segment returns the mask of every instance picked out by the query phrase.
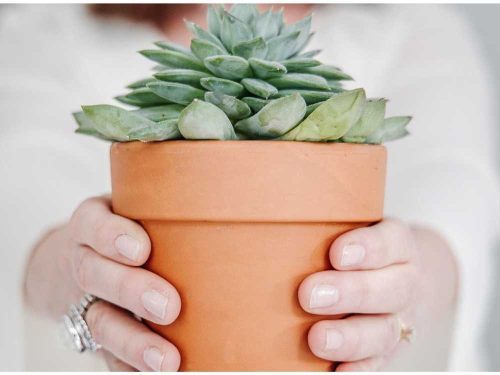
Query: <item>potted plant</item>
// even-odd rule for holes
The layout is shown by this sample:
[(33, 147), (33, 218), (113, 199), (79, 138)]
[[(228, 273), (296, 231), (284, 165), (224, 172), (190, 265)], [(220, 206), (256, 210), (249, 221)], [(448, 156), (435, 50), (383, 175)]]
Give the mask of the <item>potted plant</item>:
[(75, 113), (79, 132), (111, 141), (112, 202), (115, 213), (140, 221), (152, 240), (152, 254), (146, 267), (170, 281), (178, 288), (183, 304), (179, 319), (169, 326), (150, 326), (177, 345), (183, 356), (182, 370), (329, 370), (330, 364), (313, 356), (307, 348), (306, 336), (309, 327), (320, 318), (301, 311), (296, 296), (297, 288), (305, 275), (329, 268), (328, 247), (337, 236), (346, 231), (378, 221), (382, 218), (386, 157), (386, 150), (380, 143), (404, 136), (409, 117), (385, 118), (386, 99), (366, 99), (364, 89), (345, 90), (341, 82), (352, 78), (336, 67), (323, 64), (313, 57), (320, 51), (303, 52), (311, 35), (311, 16), (292, 24), (284, 24), (282, 11), (260, 13), (254, 5), (237, 4), (227, 11), (221, 6), (209, 7), (207, 18), (208, 31), (188, 22), (187, 26), (194, 35), (189, 50), (167, 41), (155, 43), (160, 48), (141, 51), (143, 55), (157, 63), (153, 76), (129, 85), (131, 91), (116, 99), (137, 108), (129, 110), (109, 105), (82, 106), (83, 112)]

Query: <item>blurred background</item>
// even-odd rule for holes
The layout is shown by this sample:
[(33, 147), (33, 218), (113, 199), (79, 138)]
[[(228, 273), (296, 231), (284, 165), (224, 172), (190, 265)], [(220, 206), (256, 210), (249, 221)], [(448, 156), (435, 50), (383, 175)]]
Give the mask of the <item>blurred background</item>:
[[(489, 5), (483, 4), (477, 5), (455, 5), (462, 12), (471, 23), (479, 38), (484, 57), (490, 61), (490, 65), (493, 67), (492, 72), (494, 76), (494, 86), (496, 94), (497, 103), (500, 103), (500, 44), (497, 37), (500, 33), (500, 5)], [(500, 371), (500, 321), (498, 318), (500, 315), (500, 270), (500, 243), (498, 243), (495, 253), (496, 255), (496, 261), (495, 268), (497, 272), (495, 276), (496, 282), (496, 291), (493, 305), (489, 315), (489, 328), (484, 333), (490, 366), (491, 370)], [(500, 111), (497, 105), (497, 122), (500, 122)], [(500, 151), (497, 155), (499, 169), (500, 167)], [(498, 144), (500, 147), (500, 139), (498, 139)]]
[[(144, 47), (144, 41), (151, 41), (151, 32), (138, 27), (134, 39), (123, 40), (123, 46), (117, 46), (116, 53), (123, 53), (114, 60), (105, 47), (100, 50), (100, 55), (83, 63), (90, 65), (103, 64), (104, 68), (114, 67), (113, 73), (109, 77), (109, 70), (101, 69), (93, 77), (68, 77), (69, 81), (73, 80), (80, 92), (70, 85), (59, 87), (45, 87), (48, 93), (55, 90), (64, 90), (66, 101), (57, 105), (66, 108), (70, 102), (74, 111), (77, 103), (94, 101), (98, 98), (108, 98), (119, 91), (125, 81), (120, 75), (126, 76), (132, 70), (131, 65), (135, 70), (149, 69), (149, 64), (138, 59), (128, 60), (131, 52)], [(477, 5), (445, 5), (463, 16), (470, 24), (470, 31), (475, 34), (481, 58), (489, 63), (490, 68), (488, 72), (494, 92), (494, 103), (499, 103), (500, 93), (500, 44), (497, 39), (500, 34), (500, 5)], [(43, 344), (47, 337), (54, 337), (53, 326), (44, 326), (44, 321), (32, 316), (21, 318), (27, 350), (22, 355), (14, 354), (9, 358), (4, 358), (0, 352), (0, 361), (7, 364), (9, 370), (23, 370), (13, 367), (15, 363), (24, 362), (30, 371), (51, 369), (54, 362), (53, 346)], [(500, 241), (495, 252), (495, 292), (494, 301), (488, 313), (488, 320), (483, 333), (484, 347), (487, 352), (488, 366), (490, 370), (500, 370), (500, 322), (497, 318), (500, 314)], [(2, 74), (9, 75), (8, 71), (2, 72), (2, 63), (10, 59), (22, 59), (24, 56), (2, 56), (2, 42), (12, 44), (21, 43), (23, 49), (30, 50), (30, 35), (13, 35), (9, 38), (2, 38), (2, 15), (6, 8), (20, 5), (0, 5), (0, 138), (4, 128), (15, 127), (16, 123), (1, 123), (2, 99), (1, 80)], [(90, 368), (83, 357), (76, 355), (65, 354), (60, 360), (62, 369), (73, 368), (93, 370), (103, 370), (102, 364), (93, 364)], [(36, 27), (43, 27), (56, 35), (59, 31), (54, 25), (64, 19), (66, 14), (73, 16), (67, 7), (58, 10), (60, 16), (57, 22), (29, 27), (29, 33), (36, 37)], [(19, 276), (14, 274), (14, 268), (8, 266), (0, 270), (0, 283), (10, 283), (9, 287), (13, 286)], [(58, 74), (70, 76), (73, 72), (67, 68), (73, 61), (54, 58), (53, 68)], [(69, 47), (74, 49), (75, 53), (89, 49), (92, 43), (98, 44), (100, 39), (88, 40), (88, 45), (71, 45), (72, 37), (76, 40), (86, 40), (85, 36), (71, 34)], [(21, 314), (19, 310), (0, 309), (0, 318), (5, 321), (11, 321), (13, 327)], [(77, 141), (102, 155), (107, 152), (106, 146), (85, 139)], [(39, 69), (36, 58), (30, 57), (30, 73), (36, 72), (42, 83), (47, 72)], [(129, 26), (118, 26), (113, 30), (96, 23), (96, 27), (104, 33), (126, 33)], [(16, 338), (4, 333), (0, 341), (0, 351), (7, 347)], [(8, 253), (12, 248), (7, 237), (7, 243), (0, 251), (1, 255), (7, 253), (9, 257), (22, 257), (15, 252)], [(93, 173), (98, 177), (107, 176), (107, 165), (98, 165)], [(0, 308), (7, 302), (15, 304), (9, 295), (0, 294)], [(95, 92), (100, 83), (110, 81), (114, 82), (101, 91)], [(60, 117), (52, 113), (46, 113), (49, 119), (60, 121)], [(497, 169), (500, 173), (500, 152), (496, 152)], [(500, 112), (496, 106), (496, 124), (500, 123)], [(64, 26), (71, 29), (72, 25), (69, 17)], [(58, 46), (51, 46), (47, 41), (47, 46), (55, 50)], [(68, 124), (67, 134), (71, 134), (72, 130)], [(26, 108), (33, 104), (27, 100)], [(62, 114), (67, 117), (70, 109)], [(0, 160), (0, 167), (7, 161)], [(55, 103), (46, 103), (48, 108)], [(498, 146), (500, 146), (500, 138), (497, 137)], [(72, 202), (65, 202), (72, 208)], [(23, 192), (23, 187), (19, 186), (19, 191)], [(32, 337), (35, 331), (38, 337)], [(22, 74), (19, 81), (22, 85)], [(55, 190), (61, 187), (54, 185)], [(8, 21), (12, 23), (12, 17)]]

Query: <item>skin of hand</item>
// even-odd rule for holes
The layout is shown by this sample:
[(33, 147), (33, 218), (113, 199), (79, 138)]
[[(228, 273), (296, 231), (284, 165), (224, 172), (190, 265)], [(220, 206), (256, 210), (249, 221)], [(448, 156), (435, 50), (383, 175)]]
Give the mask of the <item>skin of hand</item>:
[[(399, 319), (408, 325), (418, 327), (437, 316), (453, 312), (457, 280), (454, 260), (446, 243), (431, 230), (410, 227), (397, 220), (389, 219), (367, 228), (355, 229), (337, 238), (331, 246), (329, 254), (333, 270), (320, 272), (309, 276), (301, 284), (298, 294), (300, 304), (308, 313), (324, 315), (349, 314), (346, 318), (339, 320), (326, 320), (316, 323), (309, 331), (308, 340), (312, 353), (321, 358), (338, 362), (337, 371), (377, 370), (388, 362), (398, 346), (400, 331)], [(150, 239), (139, 224), (111, 213), (109, 198), (101, 197), (86, 200), (77, 209), (68, 223), (48, 233), (35, 248), (28, 264), (25, 279), (25, 295), (27, 303), (36, 311), (57, 318), (64, 314), (69, 304), (77, 302), (84, 293), (91, 293), (103, 299), (90, 307), (85, 318), (94, 337), (103, 347), (102, 353), (110, 369), (118, 371), (176, 371), (180, 364), (180, 354), (172, 344), (151, 331), (132, 314), (160, 324), (171, 324), (180, 313), (181, 305), (179, 294), (169, 282), (140, 267), (150, 255)]]

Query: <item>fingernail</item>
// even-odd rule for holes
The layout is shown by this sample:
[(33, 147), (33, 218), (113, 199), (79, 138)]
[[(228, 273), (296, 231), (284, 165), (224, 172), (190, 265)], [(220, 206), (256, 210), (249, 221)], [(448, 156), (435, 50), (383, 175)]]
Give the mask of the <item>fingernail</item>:
[(161, 371), (163, 362), (165, 355), (158, 349), (154, 347), (150, 347), (145, 350), (143, 354), (143, 359), (146, 364), (153, 370), (157, 372)]
[(362, 262), (365, 256), (365, 249), (363, 246), (356, 244), (351, 244), (345, 246), (342, 250), (341, 262), (341, 266), (351, 266), (359, 264)]
[(325, 284), (321, 284), (314, 287), (311, 294), (309, 305), (310, 308), (322, 308), (331, 306), (338, 302), (339, 298), (339, 293), (337, 288), (332, 285)]
[(144, 308), (151, 313), (161, 319), (165, 319), (167, 305), (168, 303), (168, 298), (158, 292), (153, 290), (154, 291), (148, 291), (143, 293), (141, 297)]
[(325, 348), (326, 351), (339, 349), (342, 345), (344, 340), (343, 336), (340, 331), (339, 331), (335, 329), (326, 329), (326, 333)]
[(117, 250), (120, 254), (133, 261), (137, 261), (139, 256), (140, 248), (140, 244), (137, 240), (130, 236), (126, 234), (122, 234), (115, 239), (115, 246)]

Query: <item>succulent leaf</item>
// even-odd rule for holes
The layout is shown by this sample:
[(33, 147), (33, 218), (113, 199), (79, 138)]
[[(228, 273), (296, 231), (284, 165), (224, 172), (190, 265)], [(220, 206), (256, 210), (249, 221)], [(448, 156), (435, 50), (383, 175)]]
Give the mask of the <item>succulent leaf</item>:
[(266, 99), (278, 93), (278, 90), (272, 85), (263, 80), (250, 78), (244, 78), (241, 82), (246, 89), (251, 93), (259, 97)]
[(257, 58), (250, 58), (248, 61), (255, 75), (259, 78), (265, 79), (275, 77), (279, 77), (287, 73), (287, 70), (285, 66), (279, 63), (265, 60)]
[(358, 121), (349, 130), (342, 138), (343, 141), (353, 141), (356, 143), (360, 143), (360, 139), (364, 139), (375, 131), (383, 126), (385, 115), (386, 99), (371, 99), (366, 101), (365, 107), (363, 113)]
[(314, 110), (320, 106), (323, 102), (318, 102), (316, 103), (307, 105), (305, 117), (309, 116)]
[(171, 102), (183, 105), (187, 105), (195, 99), (201, 99), (204, 95), (204, 91), (185, 84), (178, 83), (172, 82), (163, 82), (160, 81), (151, 83), (147, 87), (151, 89), (154, 93), (161, 97), (166, 99)]
[(299, 89), (289, 89), (287, 90), (279, 90), (276, 96), (278, 97), (282, 97), (290, 95), (296, 92), (300, 94), (308, 105), (313, 104), (327, 100), (332, 97), (336, 95), (337, 93), (330, 91), (303, 90)]
[(75, 131), (75, 133), (83, 134), (96, 137), (100, 139), (106, 140), (107, 138), (102, 135), (96, 130), (93, 122), (81, 111), (72, 113), (73, 117), (77, 123), (78, 127)]
[(210, 103), (196, 99), (182, 111), (178, 121), (178, 128), (184, 138), (189, 139), (205, 139), (234, 140), (238, 138), (230, 121), (224, 112), (216, 106)]
[(299, 73), (288, 73), (279, 77), (269, 79), (268, 82), (274, 86), (279, 89), (302, 89), (325, 90), (329, 92), (330, 88), (327, 81), (322, 77), (318, 75)]
[(246, 59), (253, 58), (251, 57), (259, 58), (263, 58), (267, 55), (268, 48), (266, 43), (262, 37), (259, 37), (246, 41), (241, 42), (232, 47), (232, 51), (234, 55), (240, 56)]
[(196, 57), (203, 61), (207, 57), (219, 55), (225, 55), (225, 50), (213, 43), (206, 40), (198, 39), (193, 39), (191, 42), (191, 50)]
[(138, 109), (133, 111), (132, 112), (147, 118), (152, 121), (157, 122), (174, 119), (178, 118), (184, 106), (177, 104), (168, 104), (166, 105), (158, 106)]
[(205, 66), (214, 74), (219, 77), (229, 79), (236, 79), (236, 80), (252, 76), (252, 72), (250, 68), (249, 63), (244, 58), (237, 56), (220, 55), (208, 57), (204, 60)]
[(154, 125), (154, 122), (144, 117), (137, 114), (115, 106), (109, 105), (95, 105), (91, 106), (82, 106), (82, 109), (85, 115), (94, 125), (94, 129), (100, 134), (108, 139), (116, 141), (129, 141), (131, 132), (150, 126)]
[(154, 77), (158, 79), (151, 82), (153, 82), (158, 80), (162, 81), (173, 82), (181, 83), (193, 86), (198, 88), (202, 88), (200, 81), (203, 78), (211, 77), (211, 75), (207, 73), (194, 70), (186, 69), (170, 69), (154, 74)]
[(369, 135), (366, 139), (367, 143), (379, 144), (385, 142), (395, 140), (403, 137), (409, 134), (406, 127), (413, 117), (407, 116), (398, 116), (385, 119), (383, 125), (373, 133)]
[(255, 4), (236, 3), (230, 9), (229, 13), (243, 22), (247, 25), (251, 26), (254, 25), (255, 20), (259, 15), (258, 9)]
[(277, 36), (280, 30), (281, 24), (277, 20), (277, 15), (270, 10), (258, 16), (255, 22), (254, 28), (255, 36), (259, 36), (267, 40)]
[(313, 58), (322, 52), (322, 50), (320, 49), (315, 49), (317, 50), (313, 50), (301, 53), (296, 56), (298, 58)]
[(363, 89), (357, 89), (339, 94), (327, 100), (316, 108), (308, 117), (292, 130), (280, 138), (283, 140), (314, 141), (328, 141), (340, 139), (359, 119), (365, 106), (366, 97)]
[(234, 46), (242, 42), (247, 41), (253, 38), (253, 34), (250, 28), (246, 23), (227, 12), (224, 11), (222, 19), (221, 40), (227, 50), (231, 51)]
[(314, 67), (322, 64), (319, 61), (312, 58), (302, 58), (296, 57), (281, 62), (286, 68), (288, 72), (295, 72), (300, 71), (305, 68)]
[(209, 91), (230, 95), (237, 97), (241, 95), (244, 91), (244, 87), (240, 83), (230, 80), (217, 77), (209, 77), (200, 79), (200, 83), (202, 87)]
[(172, 68), (180, 68), (197, 70), (202, 71), (206, 71), (206, 69), (201, 62), (194, 56), (174, 51), (168, 50), (143, 50), (139, 52), (149, 59)]
[(158, 48), (165, 49), (177, 52), (188, 55), (191, 55), (191, 51), (183, 46), (179, 45), (170, 41), (158, 41), (154, 43)]
[(219, 38), (210, 32), (203, 29), (197, 25), (192, 22), (184, 20), (187, 27), (196, 38), (208, 41), (219, 46), (220, 47), (227, 53), (224, 46)]
[(135, 81), (126, 86), (126, 87), (130, 89), (134, 89), (146, 87), (147, 83), (148, 83), (152, 82), (156, 80), (154, 77), (149, 77), (151, 78), (147, 78)]
[(209, 5), (207, 12), (207, 24), (210, 32), (214, 35), (219, 38), (222, 25), (222, 13), (224, 9), (222, 5), (218, 4), (216, 5)]
[(307, 68), (302, 69), (301, 72), (308, 73), (324, 77), (325, 79), (334, 80), (352, 80), (352, 77), (336, 67), (331, 65), (319, 65), (319, 66)]
[(265, 100), (260, 98), (252, 97), (243, 97), (241, 100), (247, 104), (251, 109), (253, 113), (257, 113), (258, 112), (266, 105), (271, 101), (269, 100)]
[(293, 24), (285, 25), (281, 31), (282, 34), (288, 34), (296, 32), (300, 33), (296, 38), (295, 46), (290, 55), (294, 54), (301, 51), (305, 47), (307, 43), (310, 38), (310, 33), (312, 17), (310, 14), (309, 16), (300, 20)]
[(285, 35), (280, 35), (270, 39), (267, 41), (268, 47), (268, 52), (266, 56), (266, 60), (277, 61), (283, 60), (293, 55), (297, 45), (297, 39), (300, 34), (299, 30)]
[(276, 138), (286, 133), (297, 125), (304, 117), (306, 110), (306, 104), (300, 95), (296, 93), (292, 95), (272, 101), (261, 109), (260, 111), (251, 117), (241, 120), (235, 124), (235, 128), (238, 132), (252, 137), (261, 138)]
[(249, 106), (244, 102), (232, 96), (227, 95), (218, 93), (210, 92), (205, 92), (205, 101), (213, 104), (220, 108), (227, 116), (231, 120), (239, 120), (247, 117), (251, 115), (251, 110)]
[(158, 122), (154, 122), (144, 127), (130, 132), (129, 137), (130, 140), (138, 140), (144, 142), (161, 141), (180, 138), (181, 136), (177, 126), (177, 119), (171, 119)]

